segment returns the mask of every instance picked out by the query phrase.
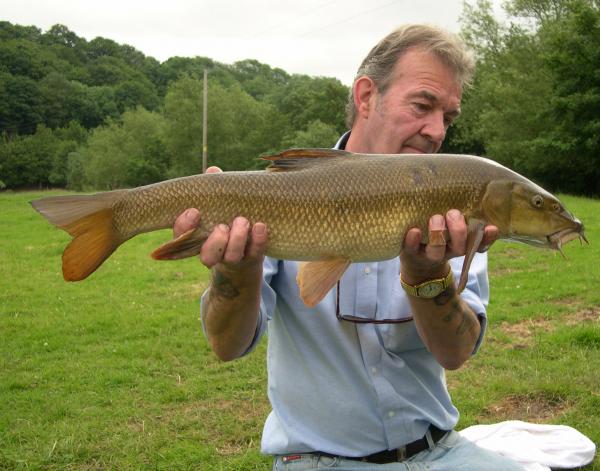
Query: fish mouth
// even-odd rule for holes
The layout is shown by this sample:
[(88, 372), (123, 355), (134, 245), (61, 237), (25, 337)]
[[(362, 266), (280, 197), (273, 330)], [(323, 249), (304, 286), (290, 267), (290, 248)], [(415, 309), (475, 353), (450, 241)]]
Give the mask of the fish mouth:
[(546, 237), (549, 247), (562, 253), (562, 245), (563, 245), (575, 239), (579, 238), (580, 242), (583, 243), (590, 244), (585, 236), (583, 225), (577, 221), (578, 223), (575, 228), (569, 228), (558, 231)]

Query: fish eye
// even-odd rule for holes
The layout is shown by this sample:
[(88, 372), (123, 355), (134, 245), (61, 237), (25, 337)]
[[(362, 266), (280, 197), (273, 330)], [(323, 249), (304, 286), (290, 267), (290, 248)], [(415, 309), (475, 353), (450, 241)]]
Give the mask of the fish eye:
[(544, 199), (541, 195), (537, 194), (532, 198), (531, 202), (534, 207), (538, 208), (542, 208), (544, 204)]

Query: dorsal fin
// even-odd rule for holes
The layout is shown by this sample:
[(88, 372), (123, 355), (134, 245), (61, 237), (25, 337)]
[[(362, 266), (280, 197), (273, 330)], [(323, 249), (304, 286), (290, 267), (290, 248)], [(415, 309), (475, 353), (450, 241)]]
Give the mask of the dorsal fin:
[(267, 166), (267, 171), (274, 172), (278, 172), (299, 170), (313, 164), (317, 164), (323, 159), (339, 157), (347, 157), (352, 155), (352, 153), (344, 150), (325, 148), (296, 148), (286, 150), (277, 154), (262, 156), (260, 159), (272, 161), (268, 168)]

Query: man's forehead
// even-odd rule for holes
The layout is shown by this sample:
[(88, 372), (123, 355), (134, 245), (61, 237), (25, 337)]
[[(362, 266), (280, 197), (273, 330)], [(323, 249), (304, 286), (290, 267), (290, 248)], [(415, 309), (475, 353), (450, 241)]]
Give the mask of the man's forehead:
[(439, 86), (441, 81), (445, 86), (452, 90), (460, 96), (462, 89), (457, 72), (449, 65), (434, 54), (430, 52), (418, 50), (410, 50), (401, 56), (394, 66), (391, 76), (391, 82), (419, 82), (425, 85), (429, 83), (435, 86)]

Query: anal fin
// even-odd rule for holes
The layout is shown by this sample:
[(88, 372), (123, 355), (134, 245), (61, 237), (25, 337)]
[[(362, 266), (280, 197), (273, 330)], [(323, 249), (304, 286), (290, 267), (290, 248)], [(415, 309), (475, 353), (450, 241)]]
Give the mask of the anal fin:
[(309, 307), (313, 307), (321, 301), (324, 297), (334, 286), (349, 266), (350, 260), (339, 258), (332, 258), (328, 259), (301, 263), (297, 277), (297, 281), (300, 292), (300, 296), (305, 305)]

